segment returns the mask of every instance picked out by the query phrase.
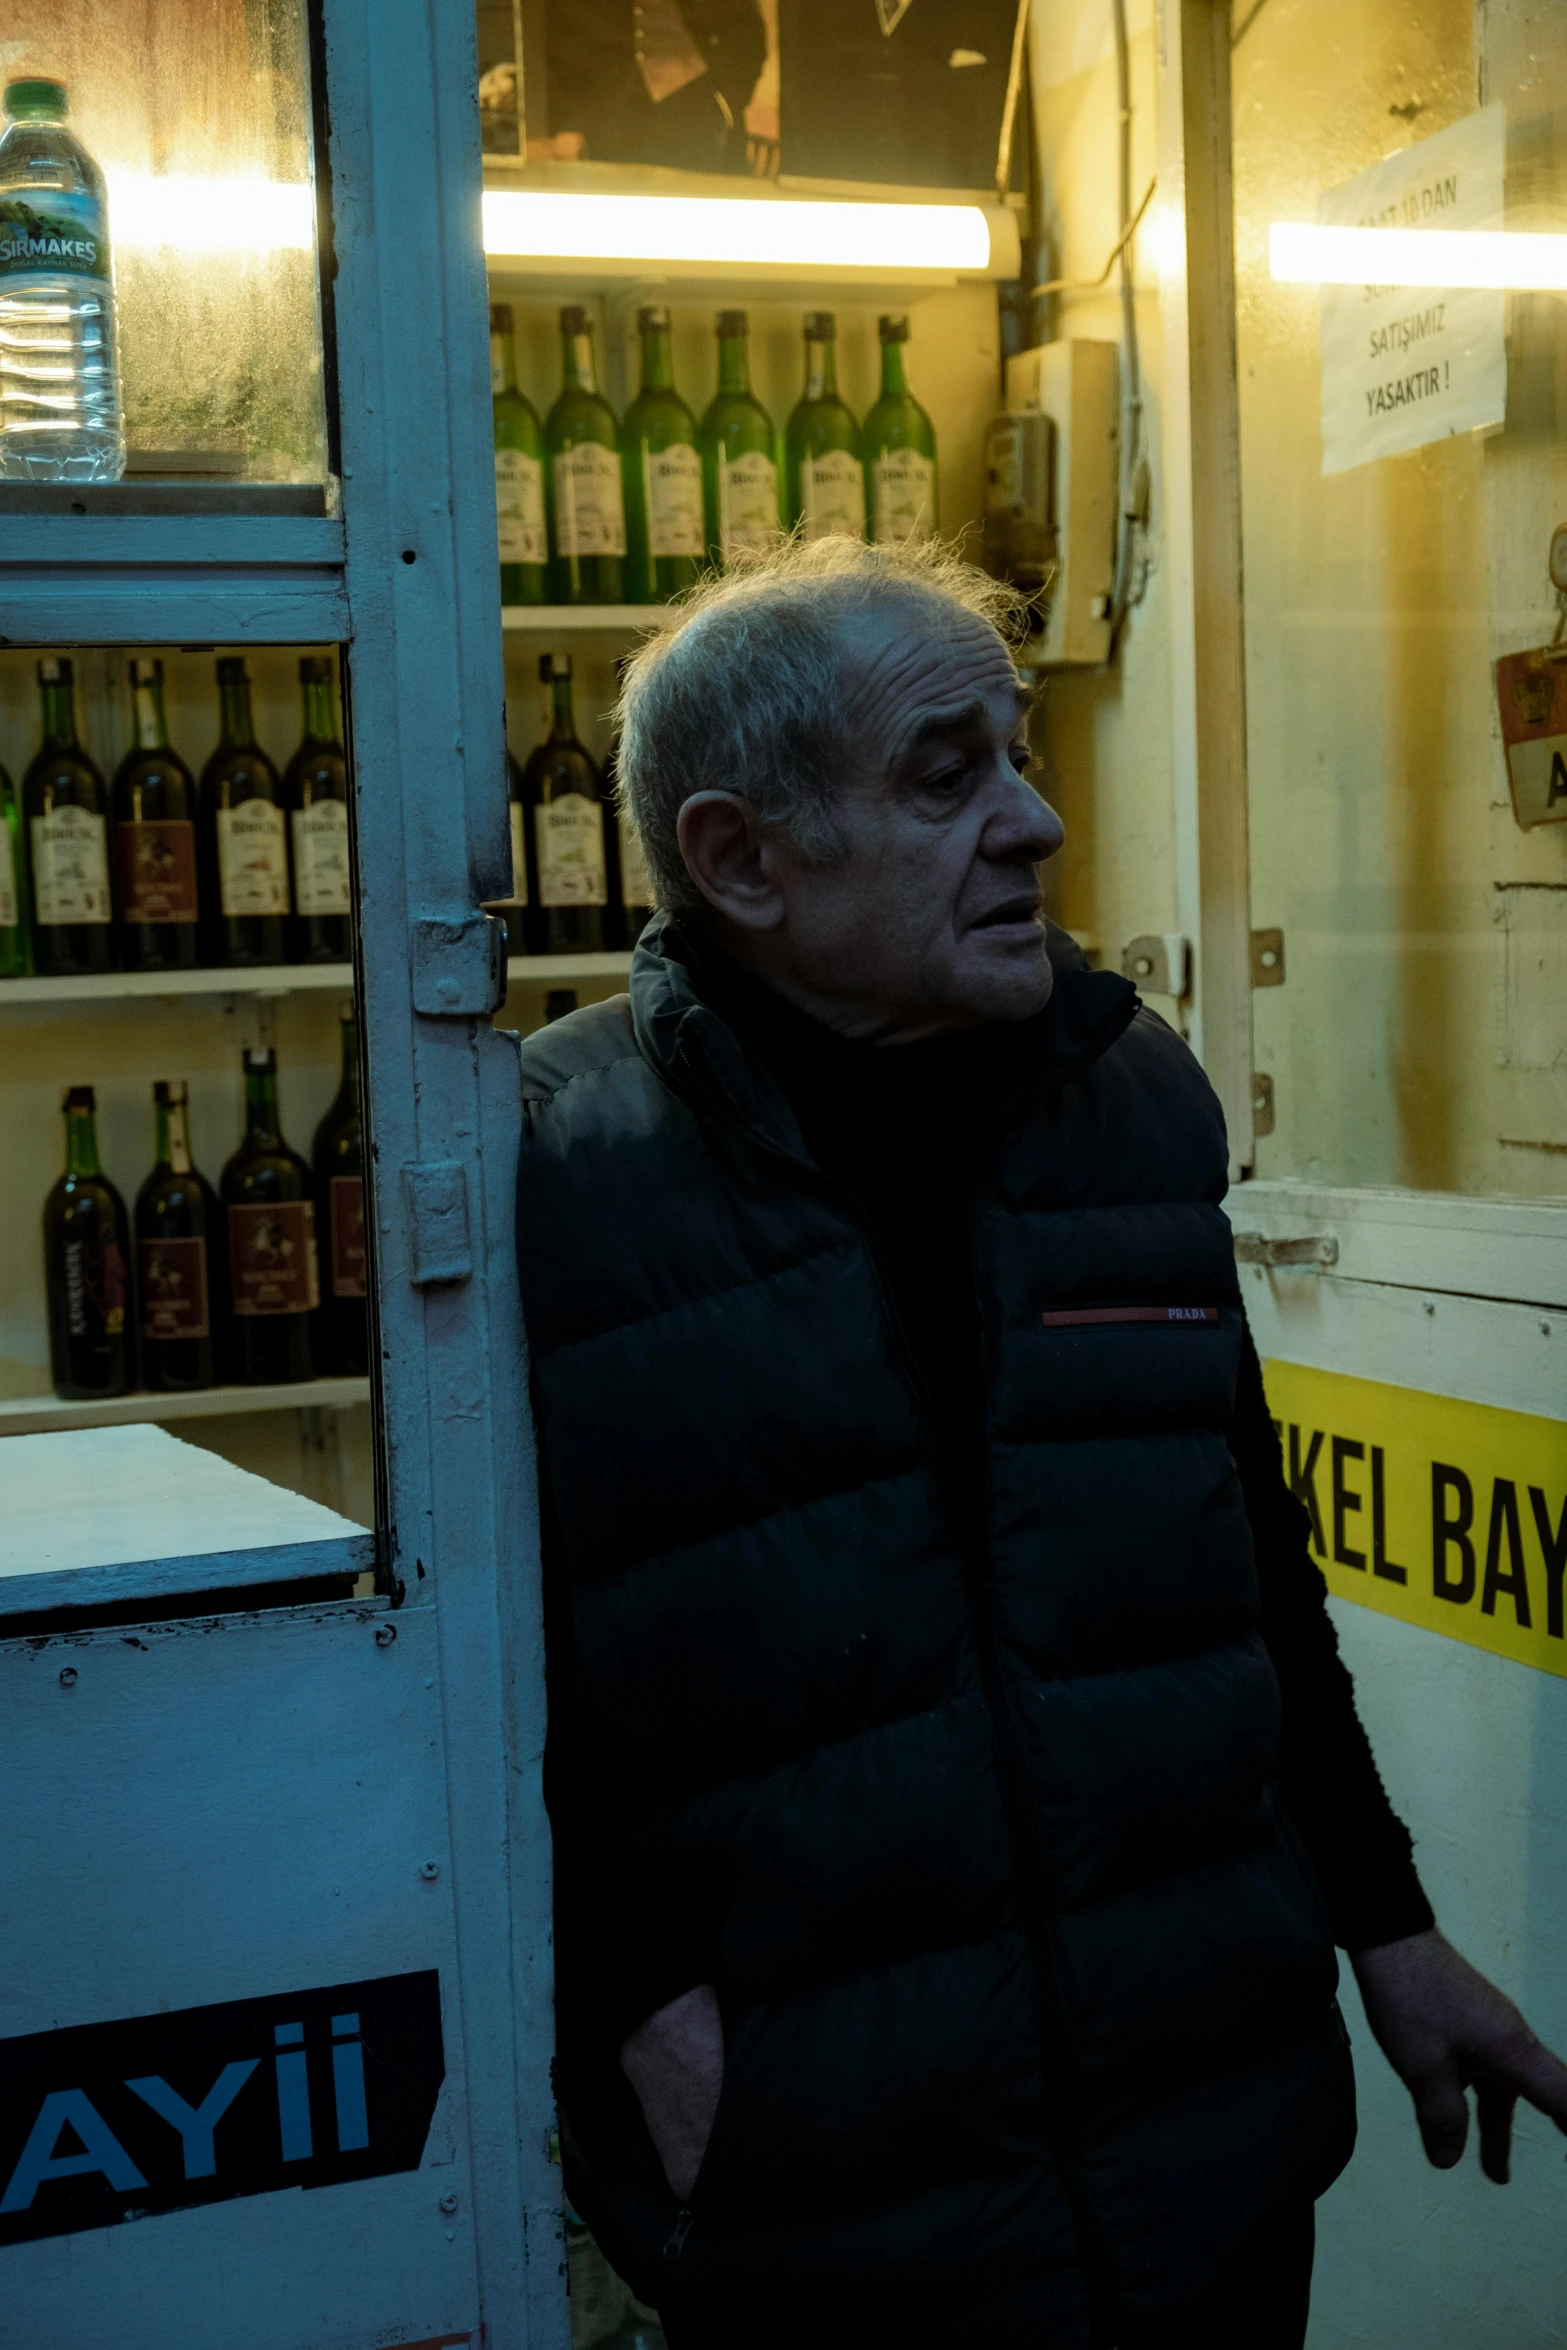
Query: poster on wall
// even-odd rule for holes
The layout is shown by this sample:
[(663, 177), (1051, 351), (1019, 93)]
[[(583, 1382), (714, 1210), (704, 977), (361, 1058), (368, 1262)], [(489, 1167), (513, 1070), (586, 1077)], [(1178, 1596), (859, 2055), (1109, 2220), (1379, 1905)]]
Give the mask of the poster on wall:
[[(1320, 298), (1322, 469), (1325, 476), (1504, 419), (1506, 401), (1505, 296), (1501, 291), (1370, 286), (1323, 286)], [(1505, 108), (1499, 102), (1402, 151), (1318, 197), (1319, 224), (1379, 228), (1500, 229), (1503, 219)]]

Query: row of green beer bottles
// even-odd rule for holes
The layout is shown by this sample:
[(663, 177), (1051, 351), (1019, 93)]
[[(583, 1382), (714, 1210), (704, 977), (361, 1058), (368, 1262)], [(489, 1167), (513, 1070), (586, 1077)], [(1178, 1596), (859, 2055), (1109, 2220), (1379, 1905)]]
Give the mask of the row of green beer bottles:
[(288, 1147), (279, 1126), (275, 1053), (248, 1048), (244, 1056), (246, 1130), (214, 1190), (193, 1162), (184, 1082), (154, 1085), (155, 1161), (136, 1198), (133, 1228), (120, 1193), (102, 1170), (97, 1145), (93, 1086), (72, 1086), (65, 1095), (66, 1167), (46, 1200), (43, 1226), (52, 1376), (57, 1393), (72, 1401), (125, 1395), (137, 1381), (153, 1392), (197, 1391), (228, 1381), (249, 1385), (290, 1383), (325, 1374), (363, 1374), (369, 1366), (362, 1137), (355, 1019), (344, 1011), (341, 1087), (316, 1131), (310, 1164)]
[(59, 976), (347, 960), (351, 953), (352, 878), (349, 846), (348, 769), (334, 714), (332, 657), (305, 656), (298, 665), (303, 693), (303, 736), (282, 777), (255, 739), (247, 663), (237, 656), (217, 660), (221, 734), (199, 783), (168, 741), (160, 660), (131, 660), (131, 743), (110, 787), (77, 738), (72, 662), (63, 656), (39, 660), (43, 742), (18, 791), (0, 768), (0, 977)]
[(700, 423), (673, 383), (669, 309), (650, 305), (637, 313), (642, 349), (642, 387), (620, 422), (598, 388), (590, 314), (578, 305), (560, 310), (564, 384), (543, 425), (516, 382), (512, 310), (498, 305), (489, 313), (502, 604), (655, 603), (691, 585), (703, 570), (769, 549), (785, 528), (799, 527), (806, 538), (843, 534), (899, 543), (933, 534), (937, 515), (936, 445), (930, 418), (908, 390), (904, 366), (907, 317), (881, 317), (882, 390), (861, 426), (837, 390), (835, 316), (817, 311), (804, 318), (805, 386), (780, 442), (772, 420), (750, 388), (747, 313), (731, 309), (718, 313), (718, 391)]

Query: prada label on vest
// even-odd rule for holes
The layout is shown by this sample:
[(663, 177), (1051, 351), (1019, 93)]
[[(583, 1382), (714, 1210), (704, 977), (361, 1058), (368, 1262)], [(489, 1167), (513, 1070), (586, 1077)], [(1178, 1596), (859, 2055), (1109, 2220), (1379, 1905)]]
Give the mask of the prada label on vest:
[(0, 2244), (92, 2229), (158, 2213), (293, 2187), (314, 2188), (419, 2167), (444, 2074), (438, 1974), (431, 1970), (201, 2006), (0, 2040)]

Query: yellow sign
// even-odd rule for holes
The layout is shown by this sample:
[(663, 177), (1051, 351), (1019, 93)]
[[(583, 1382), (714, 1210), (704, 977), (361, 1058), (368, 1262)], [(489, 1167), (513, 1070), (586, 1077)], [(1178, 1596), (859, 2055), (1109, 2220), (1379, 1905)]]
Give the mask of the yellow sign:
[(1272, 1360), (1264, 1370), (1270, 1407), (1279, 1430), (1288, 1480), (1310, 1514), (1313, 1546), (1333, 1594), (1567, 1678), (1564, 1578), (1567, 1574), (1567, 1423)]

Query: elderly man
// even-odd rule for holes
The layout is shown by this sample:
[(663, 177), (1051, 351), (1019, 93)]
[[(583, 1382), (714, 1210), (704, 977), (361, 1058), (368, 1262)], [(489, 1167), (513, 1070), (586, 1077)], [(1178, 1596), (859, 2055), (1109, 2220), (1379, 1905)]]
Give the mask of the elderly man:
[(1483, 2167), (1502, 2180), (1520, 2094), (1567, 2127), (1567, 2071), (1438, 1933), (1365, 1742), (1269, 1418), (1222, 1211), (1227, 1155), (1218, 1104), (1185, 1045), (1042, 919), (1037, 870), (1063, 836), (1027, 780), (1026, 699), (1003, 637), (1007, 594), (956, 562), (829, 540), (703, 587), (629, 670), (620, 769), (664, 910), (637, 948), (629, 990), (528, 1040), (520, 1250), (540, 1443), (552, 1714), (547, 1786), (556, 1833), (560, 2092), (569, 2189), (613, 2261), (662, 2312), (673, 2348), (921, 2344), (1297, 2350), (1305, 2332), (1314, 2202), (1350, 2157), (1355, 2111), (1333, 1942), (1351, 1955), (1374, 2030), (1411, 2091), (1431, 2161), (1457, 2162), (1476, 2085)]

